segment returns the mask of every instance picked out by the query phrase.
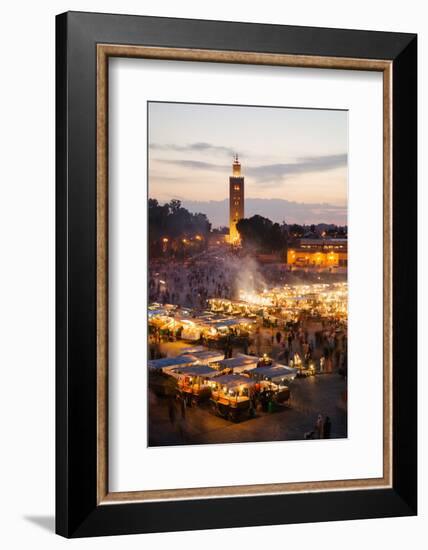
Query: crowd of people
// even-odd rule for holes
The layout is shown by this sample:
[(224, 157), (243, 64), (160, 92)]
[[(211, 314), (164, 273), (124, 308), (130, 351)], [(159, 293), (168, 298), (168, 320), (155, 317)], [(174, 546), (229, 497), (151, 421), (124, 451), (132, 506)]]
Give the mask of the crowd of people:
[(312, 331), (305, 327), (305, 320), (294, 324), (293, 328), (271, 329), (265, 329), (258, 327), (248, 347), (248, 353), (260, 356), (265, 352), (281, 363), (307, 369), (312, 363), (317, 372), (330, 372), (338, 370), (344, 374), (346, 373), (347, 359), (347, 333), (345, 323), (328, 322), (324, 324), (323, 330), (317, 331)]
[[(218, 251), (207, 251), (199, 256), (182, 262), (160, 260), (151, 262), (149, 270), (149, 301), (164, 304), (173, 304), (193, 309), (195, 312), (205, 310), (209, 298), (235, 299), (237, 291), (237, 284), (241, 284), (243, 278), (254, 277), (252, 283), (257, 284), (256, 278), (261, 278), (256, 269), (250, 274), (245, 271), (245, 262), (228, 252), (219, 257)], [(260, 356), (264, 352), (285, 364), (296, 364), (304, 369), (313, 364), (318, 372), (331, 372), (337, 370), (345, 374), (347, 369), (347, 331), (345, 322), (334, 320), (323, 320), (322, 329), (312, 330), (306, 323), (304, 318), (295, 323), (284, 323), (271, 327), (259, 324), (255, 332), (240, 342), (242, 352)], [(280, 284), (285, 271), (276, 266), (270, 266), (263, 271), (263, 275), (276, 284)], [(233, 333), (224, 342), (225, 358), (233, 356)], [(150, 335), (154, 343), (158, 346), (159, 335)]]
[(186, 263), (169, 262), (153, 263), (149, 269), (149, 301), (164, 304), (169, 303), (179, 305), (184, 307), (204, 309), (208, 298), (230, 298), (233, 292), (233, 282), (236, 274), (234, 264), (229, 265), (221, 258), (205, 258), (201, 260), (190, 260)]

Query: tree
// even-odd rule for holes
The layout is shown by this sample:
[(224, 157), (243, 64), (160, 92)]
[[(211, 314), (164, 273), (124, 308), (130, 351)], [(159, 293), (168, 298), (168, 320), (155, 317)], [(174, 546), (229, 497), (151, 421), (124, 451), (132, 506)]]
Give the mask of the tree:
[(250, 218), (238, 220), (237, 229), (240, 235), (243, 247), (250, 248), (263, 252), (276, 252), (284, 249), (287, 243), (287, 235), (278, 223), (274, 223), (270, 220), (258, 215), (256, 215)]
[(149, 238), (150, 256), (153, 257), (180, 250), (193, 239), (195, 239), (195, 244), (194, 249), (201, 249), (201, 247), (206, 246), (207, 238), (211, 228), (211, 225), (206, 215), (201, 213), (197, 213), (193, 214), (181, 206), (181, 201), (173, 199), (170, 203), (161, 204), (155, 199), (150, 198), (148, 204)]
[(176, 214), (180, 209), (181, 207), (181, 201), (177, 199), (172, 199), (169, 204), (169, 207), (172, 214)]
[(305, 232), (305, 228), (301, 225), (295, 224), (293, 224), (289, 226), (289, 234), (294, 237), (303, 237), (303, 236)]

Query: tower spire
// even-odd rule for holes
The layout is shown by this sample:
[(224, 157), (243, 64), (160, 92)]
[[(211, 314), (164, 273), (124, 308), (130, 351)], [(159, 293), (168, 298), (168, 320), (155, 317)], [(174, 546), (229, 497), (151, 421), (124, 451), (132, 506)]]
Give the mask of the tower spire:
[(233, 160), (232, 169), (233, 176), (240, 176), (241, 174), (241, 164), (237, 153), (236, 152), (233, 156)]

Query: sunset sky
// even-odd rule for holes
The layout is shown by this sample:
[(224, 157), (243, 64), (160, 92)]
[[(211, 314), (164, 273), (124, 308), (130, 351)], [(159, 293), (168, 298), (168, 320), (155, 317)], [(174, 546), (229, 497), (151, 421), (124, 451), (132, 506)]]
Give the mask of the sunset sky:
[[(190, 209), (204, 212), (204, 205), (208, 213), (216, 205), (228, 198), (228, 179), (231, 174), (232, 154), (238, 153), (245, 178), (245, 199), (260, 199), (250, 202), (246, 214), (262, 205), (260, 213), (272, 212), (271, 219), (278, 221), (285, 219), (290, 223), (346, 223), (347, 185), (348, 120), (346, 111), (251, 107), (149, 102), (149, 196), (163, 203), (177, 197)], [(213, 225), (226, 224), (227, 210), (220, 207), (215, 210)]]

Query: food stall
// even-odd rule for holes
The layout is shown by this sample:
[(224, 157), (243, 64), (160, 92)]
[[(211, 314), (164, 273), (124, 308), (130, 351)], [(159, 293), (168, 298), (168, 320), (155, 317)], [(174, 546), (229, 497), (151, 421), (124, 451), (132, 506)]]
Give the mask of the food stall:
[(182, 327), (181, 335), (181, 339), (188, 341), (192, 341), (196, 342), (196, 341), (200, 340), (203, 331), (207, 326), (198, 322), (197, 320), (180, 317), (178, 321)]
[(149, 326), (159, 330), (174, 330), (176, 326), (176, 323), (174, 318), (166, 314), (162, 311), (157, 310), (154, 312), (150, 311), (148, 316), (149, 322)]
[(216, 364), (218, 369), (231, 372), (235, 374), (239, 374), (257, 366), (259, 359), (257, 356), (251, 356), (243, 354), (239, 354), (235, 357), (230, 358), (226, 359), (223, 359)]
[(224, 358), (224, 352), (216, 350), (211, 350), (204, 348), (198, 351), (187, 353), (186, 356), (194, 359), (199, 363), (211, 365), (209, 364), (213, 363), (217, 363)]
[(190, 357), (183, 356), (185, 357), (170, 357), (153, 360), (148, 360), (148, 381), (150, 390), (157, 396), (162, 397), (174, 395), (176, 390), (176, 381), (169, 375), (174, 368), (189, 366), (197, 362), (196, 360)]
[(305, 366), (299, 354), (295, 353), (293, 358), (290, 361), (290, 365), (295, 368), (297, 372), (296, 377), (299, 378), (303, 378), (316, 375), (314, 362), (310, 360), (309, 365)]
[(255, 415), (255, 410), (252, 399), (256, 382), (247, 376), (232, 374), (218, 376), (209, 381), (211, 388), (211, 409), (213, 413), (229, 420), (236, 422), (244, 418), (250, 418)]
[(188, 355), (193, 354), (197, 352), (204, 351), (207, 349), (205, 346), (199, 345), (192, 345), (194, 346), (189, 346), (181, 349), (180, 351), (180, 355)]
[(215, 376), (218, 376), (218, 371), (206, 365), (196, 365), (185, 367), (178, 367), (170, 372), (170, 375), (177, 379), (177, 388), (178, 396), (186, 400), (189, 404), (194, 405), (201, 401), (210, 397), (211, 393), (211, 386), (208, 381)]
[(182, 355), (184, 356), (170, 357), (162, 358), (148, 361), (148, 367), (149, 371), (158, 372), (162, 372), (166, 374), (170, 374), (170, 372), (176, 368), (189, 366), (196, 363), (198, 361), (190, 355)]
[(314, 284), (286, 285), (263, 290), (259, 292), (254, 290), (249, 291), (242, 289), (239, 294), (239, 300), (233, 300), (214, 298), (208, 300), (208, 304), (212, 312), (221, 312), (236, 316), (241, 315), (248, 317), (256, 316), (270, 322), (295, 322), (304, 315), (315, 315), (325, 319), (347, 319), (347, 302), (348, 292), (347, 283), (323, 284)]
[[(248, 371), (249, 376), (260, 384), (260, 392), (259, 397), (262, 400), (272, 401), (279, 404), (288, 403), (290, 398), (289, 383), (296, 377), (297, 369), (277, 364), (269, 366), (256, 367)], [(263, 393), (270, 394), (268, 395), (263, 395)]]

